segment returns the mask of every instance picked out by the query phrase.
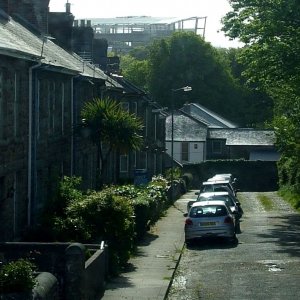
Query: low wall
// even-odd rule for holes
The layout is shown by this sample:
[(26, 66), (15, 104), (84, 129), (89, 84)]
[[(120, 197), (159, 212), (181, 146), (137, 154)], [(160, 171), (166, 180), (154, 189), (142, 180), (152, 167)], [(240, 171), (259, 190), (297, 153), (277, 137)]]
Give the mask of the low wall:
[[(33, 299), (48, 300), (53, 300), (60, 299), (69, 300), (99, 299), (101, 294), (103, 294), (108, 270), (107, 258), (108, 254), (108, 250), (104, 243), (98, 244), (62, 243), (26, 243), (8, 242), (6, 243), (0, 243), (0, 254), (1, 260), (5, 262), (19, 259), (20, 258), (29, 258), (36, 264), (40, 273), (37, 277), (39, 284), (33, 291)], [(87, 249), (91, 256), (86, 260)]]

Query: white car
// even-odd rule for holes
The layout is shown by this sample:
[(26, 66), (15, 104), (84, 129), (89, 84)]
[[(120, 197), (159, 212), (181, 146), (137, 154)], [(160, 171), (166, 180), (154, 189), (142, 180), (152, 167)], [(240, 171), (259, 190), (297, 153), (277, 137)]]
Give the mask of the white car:
[(186, 217), (184, 230), (185, 232), (185, 241), (187, 245), (193, 240), (202, 238), (207, 237), (221, 237), (236, 242), (236, 228), (235, 224), (236, 220), (233, 214), (227, 204), (223, 201), (218, 201), (215, 200), (211, 201), (203, 201), (194, 203), (191, 207), (188, 213), (184, 214), (185, 218)]

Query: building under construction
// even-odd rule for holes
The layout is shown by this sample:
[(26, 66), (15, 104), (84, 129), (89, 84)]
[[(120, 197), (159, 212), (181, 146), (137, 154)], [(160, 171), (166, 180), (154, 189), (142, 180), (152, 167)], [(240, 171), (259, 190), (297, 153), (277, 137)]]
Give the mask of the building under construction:
[(128, 17), (106, 18), (97, 18), (86, 20), (74, 20), (74, 27), (92, 27), (94, 32), (94, 39), (105, 39), (108, 43), (108, 49), (116, 53), (125, 53), (134, 47), (147, 45), (154, 40), (170, 36), (173, 33), (177, 31), (189, 31), (194, 32), (204, 38), (205, 36), (206, 17), (192, 17), (184, 19), (174, 18), (165, 18), (142, 16), (126, 16)]

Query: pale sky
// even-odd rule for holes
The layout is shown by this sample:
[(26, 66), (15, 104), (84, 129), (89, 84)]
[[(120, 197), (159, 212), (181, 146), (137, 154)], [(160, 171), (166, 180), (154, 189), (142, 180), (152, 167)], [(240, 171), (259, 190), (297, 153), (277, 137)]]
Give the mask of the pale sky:
[[(216, 47), (236, 47), (241, 45), (236, 41), (229, 41), (229, 39), (225, 37), (223, 32), (219, 31), (221, 27), (220, 19), (230, 10), (230, 6), (227, 0), (68, 0), (71, 5), (71, 11), (76, 19), (101, 18), (121, 17), (122, 16), (140, 16), (163, 17), (177, 17), (181, 18), (194, 17), (207, 17), (206, 24), (206, 29), (205, 40)], [(50, 0), (50, 12), (64, 12), (67, 0)]]

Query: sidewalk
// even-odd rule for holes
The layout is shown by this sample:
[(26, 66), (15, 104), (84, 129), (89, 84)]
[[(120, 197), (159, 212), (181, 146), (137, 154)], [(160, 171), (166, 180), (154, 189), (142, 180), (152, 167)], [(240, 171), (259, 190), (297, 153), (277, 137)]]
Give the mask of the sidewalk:
[(163, 300), (167, 294), (169, 286), (181, 254), (184, 243), (184, 219), (183, 214), (186, 210), (188, 199), (195, 198), (195, 191), (190, 191), (177, 200), (168, 210), (165, 216), (161, 218), (145, 237), (138, 246), (137, 255), (130, 260), (128, 270), (124, 273), (108, 282), (106, 288), (104, 295), (101, 299), (106, 300), (116, 300), (123, 299), (132, 300), (159, 299)]

